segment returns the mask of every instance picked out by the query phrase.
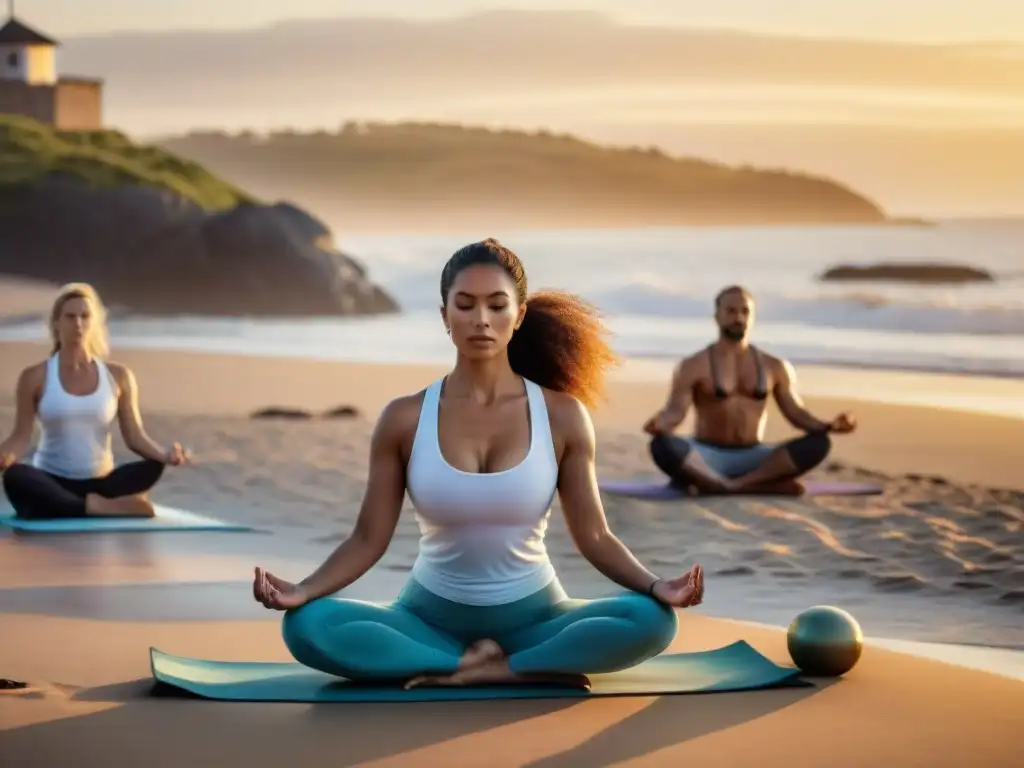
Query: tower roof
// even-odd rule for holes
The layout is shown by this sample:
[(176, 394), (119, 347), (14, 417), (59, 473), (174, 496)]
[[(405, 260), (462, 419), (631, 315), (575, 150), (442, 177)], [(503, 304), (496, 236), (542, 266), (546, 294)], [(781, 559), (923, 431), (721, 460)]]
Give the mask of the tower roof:
[(12, 16), (0, 29), (0, 44), (15, 45), (42, 45), (57, 46), (58, 42), (25, 25)]

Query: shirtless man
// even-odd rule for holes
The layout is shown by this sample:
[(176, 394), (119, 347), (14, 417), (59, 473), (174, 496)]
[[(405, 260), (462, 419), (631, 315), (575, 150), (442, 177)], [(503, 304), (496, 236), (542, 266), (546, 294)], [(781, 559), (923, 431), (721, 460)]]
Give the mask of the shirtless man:
[[(653, 437), (650, 444), (651, 455), (658, 467), (677, 484), (707, 493), (803, 493), (798, 478), (822, 463), (831, 449), (829, 433), (850, 434), (857, 425), (852, 413), (842, 413), (827, 423), (816, 418), (804, 406), (796, 390), (795, 373), (790, 362), (761, 352), (747, 341), (754, 316), (754, 301), (749, 291), (739, 286), (728, 286), (715, 299), (715, 318), (721, 334), (718, 341), (684, 360), (675, 368), (667, 404), (647, 421), (643, 429)], [(768, 394), (772, 395), (784, 417), (805, 435), (778, 445), (763, 443)], [(684, 420), (692, 404), (696, 410), (696, 430), (692, 437), (674, 436), (673, 432)]]

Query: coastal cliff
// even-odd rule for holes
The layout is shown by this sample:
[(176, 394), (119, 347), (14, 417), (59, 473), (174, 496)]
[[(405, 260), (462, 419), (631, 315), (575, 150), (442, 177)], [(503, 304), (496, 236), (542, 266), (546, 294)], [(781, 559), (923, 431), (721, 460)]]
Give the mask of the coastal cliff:
[(198, 165), (158, 148), (135, 144), (118, 131), (60, 132), (20, 116), (0, 115), (0, 273), (56, 283), (84, 281), (94, 284), (108, 303), (129, 311), (151, 314), (326, 316), (372, 314), (398, 311), (396, 301), (371, 281), (365, 267), (353, 257), (335, 249), (328, 226), (290, 203), (265, 204)]

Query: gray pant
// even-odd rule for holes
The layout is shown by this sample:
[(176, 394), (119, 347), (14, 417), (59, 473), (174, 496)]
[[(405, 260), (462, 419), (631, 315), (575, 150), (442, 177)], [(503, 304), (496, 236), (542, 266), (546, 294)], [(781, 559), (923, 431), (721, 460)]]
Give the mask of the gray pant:
[(829, 453), (831, 445), (828, 435), (823, 433), (810, 433), (781, 444), (761, 443), (748, 446), (730, 447), (707, 444), (693, 438), (670, 435), (663, 435), (653, 438), (650, 444), (650, 451), (656, 465), (673, 480), (685, 483), (690, 481), (682, 474), (682, 462), (691, 451), (695, 451), (709, 467), (720, 475), (730, 479), (742, 476), (760, 467), (774, 451), (780, 448), (787, 450), (800, 475), (821, 464)]
[(695, 451), (712, 470), (727, 478), (737, 478), (758, 468), (776, 448), (776, 444), (764, 443), (740, 447), (724, 447), (707, 444), (690, 437), (671, 436), (669, 439), (673, 442), (674, 453), (681, 458), (691, 451)]

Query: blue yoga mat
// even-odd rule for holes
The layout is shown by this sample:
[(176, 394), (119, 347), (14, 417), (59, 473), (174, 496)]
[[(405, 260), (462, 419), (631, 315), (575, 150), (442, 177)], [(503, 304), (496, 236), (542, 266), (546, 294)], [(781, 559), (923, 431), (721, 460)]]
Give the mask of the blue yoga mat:
[(776, 665), (742, 640), (728, 646), (704, 652), (662, 655), (631, 669), (611, 674), (590, 676), (592, 690), (552, 686), (523, 686), (425, 687), (406, 690), (399, 685), (357, 684), (316, 671), (296, 663), (212, 661), (176, 656), (151, 647), (150, 653), (153, 678), (158, 682), (203, 698), (226, 701), (269, 702), (416, 702), (496, 699), (585, 698), (617, 696), (645, 696), (736, 691), (783, 687), (805, 687), (812, 684), (800, 678), (798, 669)]
[(36, 520), (16, 518), (8, 503), (0, 503), (0, 525), (19, 530), (46, 533), (136, 532), (147, 531), (252, 531), (250, 527), (223, 521), (184, 510), (155, 504), (156, 515), (152, 518), (124, 517), (113, 518), (93, 517)]

